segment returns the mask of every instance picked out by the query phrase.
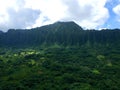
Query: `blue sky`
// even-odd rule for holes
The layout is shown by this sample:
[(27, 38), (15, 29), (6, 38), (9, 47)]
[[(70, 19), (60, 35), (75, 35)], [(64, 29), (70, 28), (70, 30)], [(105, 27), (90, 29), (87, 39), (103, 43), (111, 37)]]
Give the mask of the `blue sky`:
[(113, 29), (116, 28), (120, 28), (120, 0), (0, 0), (0, 30), (5, 31), (6, 31), (11, 28), (19, 29), (28, 28), (39, 27), (44, 25), (53, 23), (59, 21), (73, 21), (75, 22), (84, 28), (89, 29), (96, 29), (109, 28)]
[(103, 27), (110, 28), (114, 28), (112, 29), (116, 28), (120, 28), (120, 22), (116, 20), (120, 17), (118, 16), (117, 16), (113, 10), (113, 8), (114, 8), (118, 5), (120, 4), (119, 0), (111, 0), (111, 1), (106, 3), (105, 7), (109, 10), (109, 18), (108, 19), (103, 26)]

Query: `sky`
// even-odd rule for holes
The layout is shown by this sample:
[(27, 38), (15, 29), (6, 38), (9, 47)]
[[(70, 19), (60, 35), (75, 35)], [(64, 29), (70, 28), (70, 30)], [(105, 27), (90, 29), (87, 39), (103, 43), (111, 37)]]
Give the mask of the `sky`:
[(51, 24), (58, 21), (62, 21), (66, 22), (69, 21), (73, 21), (75, 22), (82, 27), (86, 29), (97, 29), (108, 28), (112, 29), (116, 28), (120, 28), (120, 0), (0, 0), (0, 30), (5, 31), (5, 32), (9, 29), (26, 29), (43, 26), (44, 25)]

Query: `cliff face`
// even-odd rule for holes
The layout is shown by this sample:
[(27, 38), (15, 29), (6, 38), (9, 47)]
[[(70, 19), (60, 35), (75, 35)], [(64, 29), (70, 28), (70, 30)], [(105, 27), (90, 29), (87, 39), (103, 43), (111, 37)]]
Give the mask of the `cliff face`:
[(49, 45), (55, 44), (66, 45), (83, 45), (89, 42), (89, 44), (91, 44), (93, 45), (97, 43), (100, 44), (119, 44), (120, 42), (120, 31), (119, 29), (115, 30), (100, 30), (102, 31), (94, 30), (83, 30), (80, 26), (73, 22), (56, 22), (56, 23), (40, 27), (27, 30), (18, 29), (20, 30), (11, 29), (7, 32), (6, 33), (0, 32), (0, 46), (32, 46), (32, 45), (36, 46), (44, 44)]

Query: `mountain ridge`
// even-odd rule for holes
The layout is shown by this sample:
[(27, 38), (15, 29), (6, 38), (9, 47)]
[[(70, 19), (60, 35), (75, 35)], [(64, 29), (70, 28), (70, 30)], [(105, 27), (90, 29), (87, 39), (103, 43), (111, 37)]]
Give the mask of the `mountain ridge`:
[[(73, 21), (68, 21), (64, 22), (62, 21), (58, 21), (56, 22), (55, 23), (42, 26), (28, 29), (13, 29), (15, 28), (10, 29), (6, 32), (4, 32), (1, 30), (0, 29), (0, 33), (7, 33), (7, 32), (15, 30), (15, 31), (28, 30), (35, 30), (33, 29), (39, 30), (37, 29), (42, 30), (46, 30), (46, 27), (50, 30), (54, 28), (57, 28), (58, 28), (59, 31), (59, 27), (60, 28), (63, 27), (68, 27), (66, 28), (73, 26), (74, 29), (77, 30), (75, 29), (79, 30), (77, 29), (82, 30), (86, 30), (84, 29), (79, 25), (77, 24)], [(103, 29), (99, 30), (95, 29), (86, 29), (89, 30), (94, 30), (98, 31), (105, 30), (120, 30), (120, 29), (116, 28), (118, 29), (114, 28), (116, 29)], [(56, 32), (57, 29), (55, 29)]]
[(78, 25), (74, 22), (56, 22), (56, 23), (48, 25), (47, 25), (40, 27), (34, 28), (27, 30), (29, 29), (11, 29), (7, 31), (9, 32), (1, 33), (0, 36), (0, 46), (11, 46), (9, 47), (18, 46), (39, 46), (44, 44), (48, 45), (52, 45), (56, 43), (56, 44), (68, 46), (66, 45), (83, 45), (89, 42), (89, 44), (91, 44), (93, 45), (97, 43), (98, 44), (119, 44), (120, 42), (120, 31), (119, 29), (111, 30), (100, 30), (102, 31), (94, 30), (84, 30)]

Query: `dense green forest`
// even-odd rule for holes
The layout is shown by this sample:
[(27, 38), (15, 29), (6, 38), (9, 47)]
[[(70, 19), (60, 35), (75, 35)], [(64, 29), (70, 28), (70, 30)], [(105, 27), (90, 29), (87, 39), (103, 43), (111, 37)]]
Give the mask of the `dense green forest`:
[(11, 29), (7, 32), (0, 32), (0, 90), (119, 90), (120, 88), (120, 29), (108, 30), (100, 30), (102, 31), (94, 30), (84, 30), (79, 26), (73, 22), (57, 22), (53, 24), (40, 27), (27, 30), (17, 29)]

